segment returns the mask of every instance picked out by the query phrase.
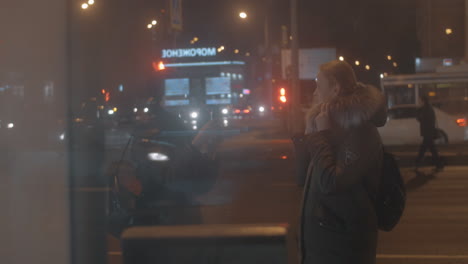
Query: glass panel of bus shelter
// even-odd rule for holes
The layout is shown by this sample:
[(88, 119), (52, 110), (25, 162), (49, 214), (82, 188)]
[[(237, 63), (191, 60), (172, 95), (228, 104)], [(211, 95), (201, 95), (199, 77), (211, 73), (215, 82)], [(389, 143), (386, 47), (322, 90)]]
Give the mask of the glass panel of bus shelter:
[(68, 1), (58, 0), (30, 1), (26, 0), (2, 0), (0, 10), (0, 196), (1, 206), (0, 229), (0, 263), (40, 263), (59, 264), (70, 263), (71, 254), (68, 155), (67, 147), (70, 135), (66, 133), (67, 121), (67, 93), (69, 88), (67, 78), (68, 61), (67, 52), (67, 7)]

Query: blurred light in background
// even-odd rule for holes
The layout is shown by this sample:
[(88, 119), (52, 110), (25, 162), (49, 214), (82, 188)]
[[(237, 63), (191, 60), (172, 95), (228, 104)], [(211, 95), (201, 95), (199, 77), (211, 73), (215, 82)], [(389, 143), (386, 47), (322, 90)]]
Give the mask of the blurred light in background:
[(340, 56), (339, 59), (340, 61), (344, 61), (344, 57), (342, 56)]
[(86, 3), (83, 3), (81, 6), (82, 9), (86, 9), (90, 6)]
[(247, 18), (247, 14), (244, 12), (240, 12), (239, 15), (239, 17), (243, 19)]
[(146, 113), (150, 110), (148, 108), (144, 108), (144, 112)]
[(445, 31), (447, 35), (449, 35), (453, 34), (453, 30), (451, 28), (447, 28)]
[(467, 125), (466, 119), (464, 118), (460, 118), (456, 120), (457, 125), (461, 127), (466, 127)]
[(360, 61), (355, 61), (355, 65), (358, 66), (360, 65)]
[(92, 5), (96, 2), (93, 0), (89, 0), (88, 3), (90, 5)]

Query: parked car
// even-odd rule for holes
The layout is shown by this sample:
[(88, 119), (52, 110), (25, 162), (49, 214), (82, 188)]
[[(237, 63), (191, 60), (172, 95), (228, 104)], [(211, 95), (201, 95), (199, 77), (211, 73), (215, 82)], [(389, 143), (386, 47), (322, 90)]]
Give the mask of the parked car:
[[(420, 144), (422, 139), (420, 133), (419, 123), (416, 118), (418, 106), (416, 105), (401, 105), (389, 109), (387, 124), (383, 127), (379, 128), (379, 132), (383, 141), (384, 145), (405, 145), (409, 144), (415, 145)], [(435, 139), (436, 144), (459, 143), (468, 140), (468, 134), (467, 119), (463, 116), (454, 116), (446, 113), (435, 107), (434, 108), (436, 119), (436, 123), (438, 134), (436, 141)]]

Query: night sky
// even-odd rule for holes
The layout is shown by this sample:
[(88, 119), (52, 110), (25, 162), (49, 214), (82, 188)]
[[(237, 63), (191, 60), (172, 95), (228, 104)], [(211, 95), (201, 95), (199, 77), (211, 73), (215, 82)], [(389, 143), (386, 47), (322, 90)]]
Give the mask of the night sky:
[[(377, 77), (381, 72), (410, 73), (414, 70), (414, 57), (418, 55), (419, 46), (416, 31), (416, 2), (405, 0), (330, 0), (324, 1), (299, 0), (299, 24), (300, 48), (327, 47), (337, 47), (338, 53), (350, 61), (359, 60), (364, 64), (369, 64), (372, 68), (370, 73), (363, 70), (362, 74), (365, 79), (370, 74)], [(281, 25), (290, 26), (289, 0), (271, 0), (270, 11), (266, 6), (267, 0), (220, 0), (199, 0), (195, 1), (185, 0), (184, 5), (184, 11), (185, 27), (181, 37), (182, 44), (197, 35), (200, 39), (200, 45), (221, 45), (255, 53), (263, 42), (263, 18), (267, 11), (271, 14), (270, 27), (272, 44), (279, 44), (281, 36)], [(388, 54), (392, 55), (399, 65), (398, 69), (393, 69), (391, 63), (385, 60)], [(238, 14), (242, 9), (250, 14), (248, 21), (241, 21)]]

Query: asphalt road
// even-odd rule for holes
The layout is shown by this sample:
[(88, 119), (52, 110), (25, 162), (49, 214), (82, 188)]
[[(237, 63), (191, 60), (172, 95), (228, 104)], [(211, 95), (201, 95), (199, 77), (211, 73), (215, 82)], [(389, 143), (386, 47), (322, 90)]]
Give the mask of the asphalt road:
[[(287, 135), (277, 131), (276, 123), (255, 120), (234, 122), (232, 128), (243, 132), (226, 139), (219, 149), (219, 156), (222, 160), (219, 177), (215, 185), (209, 192), (194, 198), (195, 204), (186, 210), (196, 210), (199, 216), (194, 224), (247, 224), (270, 223), (289, 223), (292, 233), (296, 233), (302, 189), (296, 186), (294, 176), (294, 164), (292, 147)], [(468, 263), (468, 159), (465, 166), (461, 160), (457, 166), (449, 165), (443, 171), (435, 173), (430, 167), (422, 167), (418, 173), (411, 168), (401, 168), (408, 187), (408, 201), (405, 213), (400, 223), (394, 231), (380, 234), (378, 253), (378, 264), (394, 264)], [(121, 263), (119, 245), (117, 240), (109, 236), (109, 263)], [(407, 148), (394, 148), (403, 153), (410, 153), (415, 151), (412, 146)], [(290, 260), (293, 264), (297, 259), (292, 255)], [(292, 250), (296, 245), (290, 244)]]

